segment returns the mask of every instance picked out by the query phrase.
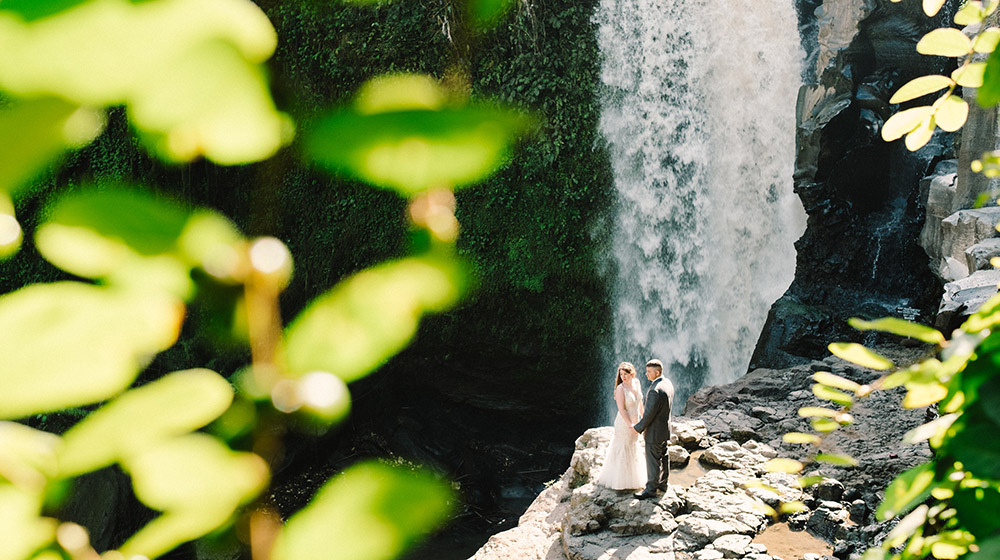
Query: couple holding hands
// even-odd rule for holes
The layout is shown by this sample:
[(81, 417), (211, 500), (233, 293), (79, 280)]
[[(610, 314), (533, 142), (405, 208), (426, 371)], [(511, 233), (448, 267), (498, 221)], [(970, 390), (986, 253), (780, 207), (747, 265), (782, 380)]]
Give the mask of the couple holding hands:
[[(622, 362), (617, 368), (614, 393), (617, 409), (611, 445), (602, 470), (598, 477), (598, 483), (616, 490), (644, 488), (633, 495), (640, 500), (655, 497), (657, 493), (666, 491), (669, 472), (668, 447), (670, 432), (669, 420), (674, 391), (673, 384), (662, 376), (663, 366), (659, 360), (653, 359), (646, 363), (646, 376), (652, 383), (646, 394), (644, 407), (640, 383), (634, 366), (628, 362)], [(638, 441), (639, 433), (644, 435), (645, 461), (640, 461)]]

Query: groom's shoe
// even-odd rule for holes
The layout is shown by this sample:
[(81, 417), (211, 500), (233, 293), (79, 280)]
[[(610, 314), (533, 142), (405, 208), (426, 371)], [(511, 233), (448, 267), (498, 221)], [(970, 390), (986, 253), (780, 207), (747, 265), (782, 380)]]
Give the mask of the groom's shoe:
[(655, 498), (655, 494), (648, 492), (644, 490), (633, 494), (633, 497), (637, 499), (642, 500), (653, 498)]

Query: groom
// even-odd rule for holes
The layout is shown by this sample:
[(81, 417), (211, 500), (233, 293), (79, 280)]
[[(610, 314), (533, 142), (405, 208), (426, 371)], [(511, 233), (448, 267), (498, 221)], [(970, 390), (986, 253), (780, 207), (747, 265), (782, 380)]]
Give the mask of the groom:
[(669, 473), (668, 444), (670, 436), (669, 417), (675, 389), (670, 381), (662, 377), (663, 366), (661, 360), (653, 359), (646, 363), (646, 376), (652, 383), (646, 394), (646, 402), (642, 419), (633, 427), (637, 433), (645, 433), (645, 449), (647, 469), (647, 483), (644, 489), (633, 496), (639, 499), (647, 499), (655, 496), (658, 491), (666, 492)]

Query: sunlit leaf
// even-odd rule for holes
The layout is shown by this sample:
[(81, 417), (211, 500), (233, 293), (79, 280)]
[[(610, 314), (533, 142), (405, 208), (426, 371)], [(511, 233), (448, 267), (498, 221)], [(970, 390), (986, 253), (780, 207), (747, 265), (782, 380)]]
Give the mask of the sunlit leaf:
[(439, 82), (429, 75), (400, 73), (402, 74), (389, 74), (378, 76), (364, 83), (358, 91), (354, 104), (355, 111), (363, 115), (414, 110), (437, 110), (442, 108), (447, 100), (446, 92)]
[(53, 284), (36, 284), (0, 297), (0, 369), (0, 418), (13, 418), (106, 400), (128, 386), (151, 357), (173, 344), (177, 337), (184, 309), (176, 300), (129, 293), (77, 283), (65, 282)]
[(199, 45), (176, 57), (142, 82), (129, 106), (130, 116), (154, 150), (166, 159), (186, 161), (202, 156), (224, 165), (252, 162), (270, 157), (290, 138), (291, 122), (277, 112), (270, 97), (268, 85), (261, 69), (246, 60), (236, 48), (222, 41)]
[(833, 418), (839, 415), (837, 411), (830, 409), (818, 407), (800, 407), (798, 411), (799, 416), (807, 418), (810, 417), (826, 417)]
[(493, 25), (509, 8), (513, 4), (513, 0), (468, 0), (468, 9), (473, 20), (478, 27), (487, 27)]
[(829, 433), (840, 428), (840, 423), (832, 419), (823, 417), (818, 417), (810, 420), (810, 424), (815, 431), (822, 433)]
[(156, 2), (131, 2), (123, 0), (84, 3), (74, 9), (26, 23), (10, 13), (0, 12), (0, 51), (5, 55), (0, 62), (0, 88), (21, 96), (53, 95), (87, 106), (126, 105), (137, 128), (156, 140), (155, 145), (176, 160), (204, 155), (221, 163), (242, 163), (268, 156), (289, 138), (285, 119), (275, 111), (257, 65), (269, 58), (276, 45), (276, 33), (264, 13), (252, 3), (238, 0), (163, 0)]
[(900, 545), (908, 539), (923, 525), (927, 518), (928, 505), (921, 505), (915, 509), (909, 514), (899, 521), (892, 531), (887, 535), (883, 546), (888, 547), (894, 547)]
[(799, 478), (796, 482), (796, 485), (801, 488), (806, 488), (821, 483), (825, 477), (818, 475), (812, 475)]
[(896, 477), (885, 491), (885, 496), (882, 502), (876, 510), (876, 515), (878, 519), (883, 521), (907, 512), (917, 504), (921, 503), (929, 495), (934, 477), (933, 465), (929, 463), (924, 463), (908, 470)]
[(37, 230), (36, 243), (44, 257), (64, 270), (83, 277), (96, 278), (108, 276), (117, 270), (129, 260), (140, 256), (149, 257), (172, 253), (188, 219), (187, 211), (148, 192), (132, 188), (115, 187), (104, 189), (92, 189), (73, 192), (60, 199), (49, 212), (47, 221)]
[(827, 372), (815, 372), (813, 375), (813, 379), (819, 383), (832, 387), (852, 392), (856, 392), (862, 387), (857, 383), (840, 376)]
[(324, 485), (310, 504), (289, 519), (285, 529), (278, 538), (272, 556), (273, 560), (388, 560), (395, 557), (422, 535), (444, 520), (450, 509), (451, 492), (449, 486), (425, 473), (405, 471), (374, 463), (364, 463), (350, 468)]
[(99, 112), (59, 100), (42, 98), (28, 101), (18, 101), (0, 109), (0, 192), (15, 192), (52, 160), (71, 147), (78, 147), (92, 140), (103, 128), (103, 118)]
[(820, 439), (817, 435), (797, 432), (788, 432), (783, 435), (782, 439), (786, 442), (796, 444), (819, 444)]
[(987, 108), (992, 107), (1000, 101), (1000, 50), (995, 50), (989, 55), (984, 72), (983, 84), (977, 91), (977, 100), (979, 104)]
[(853, 398), (848, 394), (822, 384), (813, 384), (811, 390), (819, 398), (829, 400), (842, 406), (850, 406), (853, 402)]
[(960, 86), (968, 88), (977, 88), (982, 86), (983, 82), (983, 77), (986, 67), (986, 62), (975, 62), (960, 67), (953, 71), (951, 75), (952, 79)]
[(793, 459), (783, 458), (774, 458), (765, 463), (763, 467), (765, 471), (779, 473), (789, 473), (793, 474), (801, 471), (803, 467), (802, 463)]
[(795, 501), (791, 502), (785, 502), (780, 505), (778, 509), (779, 513), (786, 515), (792, 515), (810, 510), (803, 502)]
[(947, 132), (954, 132), (958, 130), (965, 124), (969, 111), (968, 103), (963, 99), (954, 95), (950, 95), (941, 102), (935, 114), (936, 125)]
[(894, 367), (892, 361), (872, 351), (857, 343), (831, 343), (828, 347), (831, 353), (844, 360), (866, 367), (877, 370), (887, 370)]
[(890, 99), (890, 103), (900, 103), (918, 98), (951, 86), (954, 84), (954, 80), (942, 75), (929, 75), (916, 78), (908, 82), (901, 87), (894, 94)]
[(125, 556), (141, 555), (152, 558), (162, 555), (180, 544), (202, 536), (224, 524), (240, 505), (253, 499), (266, 485), (268, 478), (267, 464), (260, 457), (252, 453), (234, 452), (214, 438), (203, 434), (190, 434), (171, 440), (165, 441), (147, 451), (128, 458), (124, 465), (132, 477), (136, 496), (146, 505), (166, 513), (153, 521), (128, 540), (120, 549)]
[(77, 424), (64, 435), (65, 446), (59, 458), (62, 476), (71, 476), (98, 469), (157, 444), (162, 440), (187, 433), (202, 427), (219, 417), (233, 401), (233, 390), (227, 381), (215, 372), (205, 369), (196, 369), (171, 373), (153, 382), (127, 392), (112, 401)]
[(0, 425), (0, 481), (5, 480), (24, 491), (32, 491), (41, 493), (49, 478), (55, 476), (56, 454), (62, 443), (59, 437), (18, 423), (3, 421)]
[(856, 466), (859, 464), (857, 460), (847, 455), (827, 453), (820, 453), (816, 455), (816, 460), (818, 461), (840, 466)]
[(885, 560), (887, 552), (880, 547), (874, 547), (866, 550), (864, 554), (861, 556), (860, 560)]
[(6, 259), (17, 253), (20, 248), (23, 237), (23, 230), (15, 215), (15, 209), (12, 201), (6, 193), (0, 191), (0, 260)]
[(530, 120), (522, 114), (489, 107), (469, 107), (434, 111), (418, 110), (365, 114), (347, 111), (334, 114), (322, 120), (308, 136), (306, 143), (307, 150), (315, 161), (332, 170), (349, 174), (378, 186), (394, 189), (407, 197), (434, 188), (464, 186), (482, 180), (502, 164), (515, 137), (528, 128)]
[(751, 506), (754, 510), (765, 516), (774, 517), (778, 515), (776, 510), (770, 506), (760, 501), (754, 501)]
[(27, 493), (9, 484), (0, 483), (0, 540), (3, 544), (0, 548), (0, 560), (23, 560), (40, 547), (52, 541), (55, 536), (56, 521), (51, 518), (40, 518), (41, 502), (40, 496)]
[(883, 125), (881, 134), (883, 139), (888, 142), (896, 140), (909, 133), (928, 117), (933, 114), (933, 108), (930, 106), (920, 106), (898, 112), (890, 117)]
[(289, 326), (286, 333), (286, 353), (290, 371), (299, 375), (314, 371), (329, 372), (348, 382), (365, 375), (406, 346), (414, 335), (422, 314), (442, 311), (455, 303), (464, 290), (465, 280), (464, 267), (456, 261), (428, 257), (424, 258), (410, 258), (383, 264), (359, 273), (337, 285), (330, 291), (313, 301)]
[(913, 444), (931, 439), (936, 435), (947, 431), (953, 422), (958, 418), (958, 414), (947, 414), (911, 430), (906, 433), (903, 438), (903, 442), (909, 444)]
[(939, 28), (931, 31), (923, 36), (918, 42), (916, 48), (920, 54), (953, 57), (968, 55), (972, 50), (972, 41), (958, 29), (950, 28)]
[(911, 381), (906, 384), (908, 391), (902, 402), (902, 406), (908, 409), (924, 407), (939, 401), (945, 397), (948, 393), (949, 388), (936, 381)]
[(935, 16), (944, 4), (946, 0), (923, 0), (923, 9), (926, 15), (930, 17)]
[(906, 137), (904, 142), (906, 147), (909, 151), (915, 151), (926, 145), (932, 137), (935, 129), (936, 122), (934, 116), (922, 120)]
[[(960, 26), (964, 26), (981, 23), (986, 18), (986, 14), (982, 4), (979, 0), (971, 0), (963, 4), (954, 17), (954, 22)], [(995, 10), (995, 3), (993, 7)]]
[(992, 53), (1000, 42), (1000, 28), (992, 27), (979, 33), (974, 40), (973, 50), (978, 53)]
[(942, 344), (945, 340), (944, 335), (935, 329), (922, 325), (901, 319), (890, 317), (869, 321), (856, 318), (851, 318), (848, 322), (850, 326), (861, 331), (872, 330), (894, 334), (915, 339), (932, 344)]

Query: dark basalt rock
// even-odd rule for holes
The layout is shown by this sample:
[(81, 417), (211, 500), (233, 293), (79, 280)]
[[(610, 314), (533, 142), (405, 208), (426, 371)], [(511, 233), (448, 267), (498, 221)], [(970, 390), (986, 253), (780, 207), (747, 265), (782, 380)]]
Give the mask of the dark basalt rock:
[[(919, 184), (935, 163), (953, 153), (952, 136), (939, 131), (926, 147), (909, 153), (901, 142), (885, 143), (879, 135), (884, 120), (902, 107), (888, 105), (888, 99), (899, 86), (918, 75), (949, 72), (945, 59), (916, 54), (915, 44), (924, 33), (951, 20), (945, 12), (935, 19), (925, 17), (917, 3), (892, 3), (882, 0), (866, 2), (869, 11), (859, 23), (855, 39), (840, 51), (822, 53), (819, 43), (809, 43), (814, 29), (807, 23), (800, 24), (810, 60), (831, 60), (826, 67), (815, 72), (815, 83), (805, 86), (799, 102), (798, 147), (794, 187), (808, 214), (807, 231), (795, 245), (798, 253), (795, 279), (785, 295), (772, 306), (749, 368), (789, 366), (825, 357), (827, 343), (839, 340), (861, 341), (859, 334), (845, 324), (849, 317), (895, 316), (931, 322), (942, 288), (926, 266), (927, 257), (917, 242), (925, 211)], [(798, 3), (804, 20), (813, 3), (803, 0)]]

